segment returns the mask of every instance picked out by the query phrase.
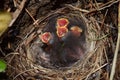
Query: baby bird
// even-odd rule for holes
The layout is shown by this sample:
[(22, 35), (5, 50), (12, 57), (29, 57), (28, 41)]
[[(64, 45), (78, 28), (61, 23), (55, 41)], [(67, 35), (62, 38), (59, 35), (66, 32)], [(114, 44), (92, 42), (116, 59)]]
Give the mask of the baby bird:
[(61, 19), (57, 19), (57, 27), (56, 25), (57, 32), (56, 30), (57, 35), (59, 38), (64, 36), (68, 31), (68, 28), (67, 27), (69, 23), (68, 19), (64, 18), (59, 18)]
[(50, 32), (47, 32), (43, 33), (43, 34), (39, 36), (43, 43), (46, 43), (48, 45), (52, 44), (53, 40), (53, 36)]
[(57, 27), (67, 27), (67, 26), (69, 23), (68, 19), (64, 18), (61, 18), (57, 19)]
[[(57, 34), (58, 36), (59, 37), (60, 37), (60, 42), (62, 46), (61, 47), (63, 48), (60, 48), (58, 53), (61, 53), (59, 57), (61, 57), (61, 63), (64, 64), (68, 65), (75, 62), (76, 61), (82, 58), (83, 55), (85, 51), (85, 49), (83, 45), (85, 45), (85, 26), (82, 22), (81, 19), (77, 18), (78, 17), (74, 17), (70, 18), (70, 16), (67, 20), (63, 18), (62, 17), (62, 21), (63, 19), (67, 21), (68, 22), (70, 22), (62, 28), (67, 31), (62, 32), (64, 33), (64, 35), (62, 36), (59, 36), (58, 33)], [(57, 32), (59, 32), (61, 32), (61, 30), (57, 29)], [(57, 25), (59, 23), (58, 20), (59, 22), (59, 18), (57, 21)]]
[(82, 31), (82, 29), (78, 26), (74, 26), (70, 28), (70, 29), (74, 35), (79, 37), (81, 35)]
[[(70, 17), (62, 16), (58, 18), (58, 16), (53, 18), (51, 19), (53, 20), (49, 20), (48, 25), (45, 26), (43, 30), (43, 33), (39, 36), (41, 41), (46, 45), (48, 45), (42, 49), (46, 52), (46, 53), (50, 55), (50, 63), (54, 66), (56, 66), (63, 67), (72, 65), (73, 63), (82, 58), (85, 52), (85, 47), (83, 46), (85, 43), (85, 25), (82, 23), (81, 18), (75, 17), (76, 16)], [(53, 22), (55, 23), (52, 23)]]

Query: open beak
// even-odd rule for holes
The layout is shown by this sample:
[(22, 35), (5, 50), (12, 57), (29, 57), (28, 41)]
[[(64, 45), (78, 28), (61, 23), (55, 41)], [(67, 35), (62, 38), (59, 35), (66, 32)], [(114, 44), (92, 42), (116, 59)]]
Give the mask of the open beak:
[(69, 30), (65, 27), (57, 27), (57, 34), (59, 38), (64, 37), (62, 36), (66, 36), (65, 35), (68, 31)]
[(66, 28), (69, 23), (68, 19), (64, 18), (59, 18), (61, 19), (57, 19), (57, 26), (61, 27), (66, 26)]
[(50, 32), (46, 32), (44, 33), (39, 36), (43, 43), (44, 43), (48, 44), (50, 40), (52, 37), (52, 36)]
[(57, 25), (56, 29), (57, 27), (57, 32), (56, 32), (58, 37), (60, 38), (64, 36), (66, 36), (64, 35), (68, 32), (68, 28), (67, 27), (69, 23), (68, 19), (64, 18), (61, 18), (57, 19)]
[(70, 29), (74, 35), (79, 36), (80, 36), (80, 35), (83, 31), (80, 27), (76, 26), (71, 27)]

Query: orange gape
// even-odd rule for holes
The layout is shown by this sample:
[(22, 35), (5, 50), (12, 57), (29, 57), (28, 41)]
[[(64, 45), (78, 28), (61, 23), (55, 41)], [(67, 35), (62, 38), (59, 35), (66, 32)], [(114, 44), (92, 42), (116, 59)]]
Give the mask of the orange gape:
[(82, 29), (81, 28), (77, 26), (74, 26), (70, 28), (70, 29), (74, 35), (79, 36), (81, 35), (82, 31)]
[(50, 40), (52, 37), (51, 33), (50, 32), (47, 32), (43, 33), (41, 36), (40, 34), (40, 38), (42, 41), (43, 42), (47, 44), (48, 44)]
[(62, 37), (65, 36), (65, 35), (68, 31), (69, 30), (65, 27), (58, 27), (57, 30), (57, 35), (58, 37)]
[(64, 18), (61, 18), (57, 20), (57, 27), (63, 27), (64, 25), (66, 28), (69, 23), (68, 19)]
[(69, 23), (68, 19), (64, 18), (59, 18), (61, 19), (57, 19), (57, 28), (56, 26), (57, 30), (56, 32), (58, 37), (62, 37), (66, 35), (65, 34), (68, 32), (68, 28), (67, 27)]

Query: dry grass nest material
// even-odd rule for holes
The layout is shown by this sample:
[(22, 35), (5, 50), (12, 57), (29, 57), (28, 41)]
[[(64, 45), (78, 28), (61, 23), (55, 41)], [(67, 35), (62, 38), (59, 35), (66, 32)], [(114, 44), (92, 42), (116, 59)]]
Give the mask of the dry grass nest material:
[[(26, 35), (24, 39), (18, 47), (17, 46), (16, 52), (11, 53), (6, 56), (8, 65), (8, 67), (7, 71), (11, 79), (16, 80), (84, 80), (82, 79), (88, 80), (92, 80), (96, 78), (98, 80), (100, 80), (100, 78), (105, 76), (105, 73), (103, 69), (107, 64), (107, 59), (106, 55), (107, 47), (110, 46), (108, 36), (110, 32), (109, 28), (104, 26), (100, 26), (100, 25), (96, 19), (92, 16), (89, 16), (87, 19), (84, 15), (84, 12), (82, 15), (81, 12), (73, 8), (72, 9), (73, 11), (77, 11), (79, 14), (83, 19), (84, 20), (87, 27), (86, 35), (87, 45), (87, 54), (83, 57), (86, 57), (82, 60), (77, 61), (76, 63), (69, 67), (66, 67), (57, 69), (53, 68), (54, 69), (48, 68), (42, 67), (42, 66), (32, 62), (33, 58), (28, 49), (29, 45), (34, 37), (36, 37), (35, 32), (34, 32), (36, 25), (34, 28), (33, 26), (35, 25), (30, 25), (31, 29), (31, 31)], [(57, 10), (55, 13), (48, 16), (46, 17), (50, 17), (52, 15), (53, 15), (57, 14), (61, 12), (66, 9), (59, 9), (61, 10)], [(40, 26), (42, 22), (43, 24), (41, 17), (39, 20)], [(102, 19), (98, 19), (101, 21), (102, 21)], [(44, 20), (46, 18), (45, 16)], [(26, 49), (28, 50), (25, 50)]]

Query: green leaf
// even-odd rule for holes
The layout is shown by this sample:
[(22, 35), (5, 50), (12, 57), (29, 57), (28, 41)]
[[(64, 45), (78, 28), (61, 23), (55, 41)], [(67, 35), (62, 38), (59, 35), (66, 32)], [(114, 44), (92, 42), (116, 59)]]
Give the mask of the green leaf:
[(4, 60), (0, 60), (0, 72), (4, 72), (7, 66), (5, 61)]

